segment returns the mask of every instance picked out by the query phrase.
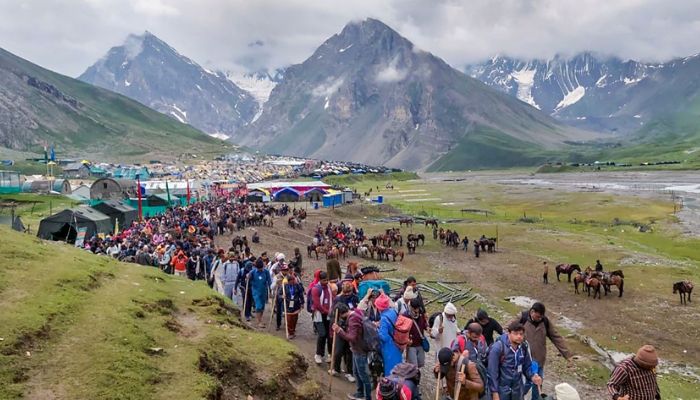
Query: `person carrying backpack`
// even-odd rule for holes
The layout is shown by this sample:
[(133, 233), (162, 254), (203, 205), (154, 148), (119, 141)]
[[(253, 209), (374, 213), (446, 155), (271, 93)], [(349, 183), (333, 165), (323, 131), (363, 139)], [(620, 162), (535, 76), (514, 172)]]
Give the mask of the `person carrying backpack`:
[[(331, 328), (331, 343), (335, 342), (335, 350), (334, 358), (332, 361), (332, 366), (328, 373), (334, 376), (341, 373), (341, 361), (345, 361), (345, 377), (350, 383), (355, 382), (355, 378), (352, 374), (352, 353), (350, 347), (349, 342), (340, 336), (336, 336), (335, 331)], [(342, 328), (346, 327), (351, 310), (345, 303), (340, 302), (336, 302), (332, 310), (331, 315), (335, 316), (336, 312), (338, 315), (337, 324)]]
[(402, 353), (394, 339), (394, 335), (396, 330), (395, 326), (399, 317), (395, 309), (390, 307), (391, 301), (387, 294), (382, 293), (375, 301), (375, 305), (380, 314), (380, 319), (378, 331), (381, 349), (381, 353), (384, 365), (384, 375), (389, 376), (393, 367), (402, 362)]
[(503, 334), (503, 330), (500, 324), (495, 319), (491, 318), (485, 310), (479, 309), (476, 314), (474, 318), (470, 319), (465, 326), (463, 330), (467, 330), (470, 324), (476, 322), (482, 327), (482, 334), (485, 339), (487, 347), (491, 346), (494, 341), (494, 333), (496, 333), (498, 338)]
[(410, 333), (410, 338), (411, 342), (406, 351), (406, 362), (416, 365), (418, 368), (422, 368), (425, 364), (425, 355), (428, 350), (429, 352), (429, 343), (426, 337), (426, 332), (428, 328), (428, 323), (426, 319), (425, 314), (421, 312), (421, 301), (417, 298), (413, 298), (409, 304), (409, 313), (407, 314), (412, 320), (412, 325)]
[(420, 400), (420, 392), (419, 388), (420, 380), (420, 371), (415, 365), (408, 363), (400, 363), (393, 368), (390, 375), (384, 378), (378, 383), (376, 393), (377, 400), (402, 400), (407, 399), (416, 400)]
[(489, 389), (492, 395), (492, 400), (523, 400), (528, 386), (532, 383), (539, 386), (542, 382), (542, 378), (537, 374), (533, 372), (531, 367), (532, 361), (529, 348), (524, 338), (525, 329), (519, 321), (509, 323), (508, 333), (504, 334), (493, 344), (488, 353), (488, 371)]
[(442, 348), (438, 353), (438, 362), (434, 369), (435, 377), (444, 377), (447, 383), (447, 393), (452, 399), (459, 400), (479, 400), (479, 396), (484, 390), (486, 384), (482, 379), (477, 369), (476, 364), (459, 352), (456, 352), (449, 348)]
[[(379, 350), (378, 343), (368, 343), (364, 328), (364, 312), (360, 309), (355, 309), (348, 318), (347, 324), (347, 328), (343, 329), (338, 324), (333, 324), (332, 328), (335, 333), (349, 343), (352, 354), (353, 370), (353, 374), (356, 379), (356, 393), (346, 396), (352, 400), (371, 400), (372, 383), (369, 370), (368, 357), (368, 352)], [(369, 320), (370, 330), (374, 327), (372, 322)]]
[[(552, 323), (545, 315), (545, 307), (543, 303), (537, 302), (531, 306), (530, 310), (522, 312), (518, 321), (524, 328), (524, 336), (530, 348), (532, 360), (536, 360), (539, 366), (537, 372), (540, 377), (544, 377), (544, 368), (546, 360), (546, 340), (549, 339), (568, 362), (571, 362), (573, 354), (569, 350), (565, 340), (557, 331)], [(541, 395), (538, 388), (533, 385), (524, 392), (533, 389), (532, 400), (539, 400)]]
[(486, 364), (487, 348), (485, 341), (482, 335), (482, 327), (478, 323), (474, 322), (467, 326), (466, 331), (459, 335), (453, 343), (452, 346), (453, 351), (461, 353), (467, 350), (469, 359), (473, 362), (481, 361), (484, 365)]
[(431, 332), (430, 336), (436, 340), (437, 348), (451, 347), (452, 342), (456, 339), (459, 330), (456, 318), (457, 308), (449, 301), (445, 306), (443, 312), (434, 317), (433, 323), (431, 327)]

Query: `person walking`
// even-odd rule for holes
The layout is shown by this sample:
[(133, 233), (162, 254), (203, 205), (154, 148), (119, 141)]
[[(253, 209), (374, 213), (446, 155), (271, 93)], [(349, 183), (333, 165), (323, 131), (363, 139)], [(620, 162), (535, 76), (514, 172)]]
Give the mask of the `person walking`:
[(342, 278), (341, 267), (339, 261), (335, 258), (330, 258), (326, 263), (326, 271), (329, 281), (336, 282)]
[(644, 345), (637, 351), (636, 355), (621, 361), (614, 370), (607, 384), (607, 391), (613, 400), (661, 400), (661, 395), (657, 380), (655, 368), (658, 364), (658, 358), (656, 350), (652, 345)]
[(347, 328), (342, 328), (336, 324), (331, 327), (337, 335), (345, 340), (350, 344), (350, 348), (352, 352), (353, 374), (356, 380), (356, 390), (354, 394), (346, 396), (351, 400), (372, 400), (371, 391), (372, 393), (372, 383), (369, 370), (367, 355), (369, 349), (365, 346), (363, 326), (364, 313), (361, 309), (357, 308), (351, 312), (347, 322)]
[(283, 288), (285, 279), (288, 279), (289, 275), (289, 269), (287, 264), (282, 262), (279, 267), (279, 272), (275, 276), (272, 281), (271, 289), (275, 297), (274, 312), (276, 312), (276, 330), (279, 331), (281, 330), (282, 321), (284, 306), (284, 297)]
[[(565, 340), (557, 331), (553, 324), (545, 315), (546, 310), (544, 304), (540, 302), (535, 302), (529, 310), (522, 313), (518, 322), (524, 327), (525, 337), (529, 345), (532, 357), (538, 364), (537, 374), (543, 379), (547, 352), (546, 340), (549, 339), (568, 362), (571, 362), (573, 355), (568, 348)], [(538, 388), (534, 384), (531, 388), (533, 392), (532, 397), (533, 400), (539, 400), (541, 395)]]
[(188, 260), (189, 260), (184, 251), (180, 249), (177, 253), (175, 257), (172, 259), (171, 264), (173, 267), (175, 276), (179, 276), (186, 277), (186, 272)]
[[(353, 368), (352, 353), (350, 347), (349, 342), (340, 336), (335, 334), (335, 330), (331, 329), (331, 344), (334, 340), (336, 346), (334, 358), (332, 361), (332, 368), (328, 371), (332, 375), (342, 374), (341, 364), (344, 360), (345, 366), (345, 377), (350, 383), (355, 382), (355, 379), (352, 374)], [(335, 319), (335, 313), (338, 313), (337, 325), (343, 328), (347, 328), (348, 319), (351, 311), (349, 307), (344, 303), (340, 302), (336, 302), (331, 314)]]
[(298, 318), (304, 304), (304, 288), (297, 280), (296, 276), (294, 274), (290, 274), (287, 280), (284, 291), (286, 296), (286, 308), (287, 332), (289, 335), (289, 339), (294, 339), (296, 336), (296, 327), (298, 322)]
[(543, 264), (543, 282), (544, 284), (548, 284), (548, 272), (549, 270), (548, 265), (546, 261), (544, 261)]
[(489, 347), (493, 344), (494, 340), (493, 336), (495, 332), (499, 336), (503, 334), (503, 329), (499, 323), (499, 322), (494, 319), (489, 317), (488, 313), (484, 309), (479, 309), (476, 314), (474, 318), (470, 319), (465, 326), (463, 330), (467, 330), (470, 324), (476, 322), (482, 327), (482, 334), (485, 338), (487, 347)]
[(519, 321), (513, 321), (508, 326), (508, 333), (502, 335), (493, 345), (489, 351), (488, 358), (488, 374), (489, 388), (492, 394), (492, 400), (523, 400), (529, 385), (533, 383), (538, 386), (542, 384), (542, 378), (532, 371), (532, 360), (528, 346), (525, 340), (525, 328)]
[[(444, 377), (447, 383), (447, 394), (452, 398), (456, 400), (478, 400), (481, 393), (487, 383), (483, 382), (479, 374), (475, 363), (470, 361), (468, 357), (463, 356), (460, 352), (455, 352), (448, 348), (441, 348), (438, 353), (438, 361), (434, 369), (435, 376)], [(455, 388), (458, 384), (462, 386), (457, 397)]]
[[(324, 362), (330, 362), (330, 355), (332, 348), (332, 344), (329, 338), (329, 315), (331, 306), (333, 299), (333, 295), (330, 287), (327, 273), (321, 270), (318, 275), (319, 282), (310, 289), (312, 301), (312, 320), (314, 324), (317, 335), (316, 352), (314, 359), (317, 364), (321, 364)], [(328, 355), (325, 352), (327, 347)]]
[(482, 338), (483, 329), (479, 323), (473, 322), (468, 324), (467, 329), (457, 337), (452, 346), (452, 350), (461, 353), (468, 352), (468, 358), (473, 362), (481, 361), (485, 366), (487, 362), (487, 347), (485, 342)]
[(426, 339), (425, 335), (428, 328), (428, 324), (425, 315), (421, 310), (421, 301), (417, 298), (413, 298), (409, 304), (409, 310), (406, 315), (408, 315), (413, 321), (413, 325), (409, 334), (410, 342), (406, 352), (406, 362), (416, 365), (418, 368), (422, 368), (425, 364), (425, 354), (429, 349), (429, 345)]
[(258, 259), (255, 264), (255, 268), (249, 274), (249, 285), (251, 289), (253, 301), (255, 309), (257, 327), (260, 329), (266, 329), (262, 318), (266, 304), (268, 300), (268, 296), (271, 285), (271, 278), (269, 272), (265, 269), (265, 265), (263, 259)]
[(456, 319), (456, 315), (457, 311), (455, 306), (449, 301), (445, 306), (443, 312), (435, 317), (431, 331), (431, 337), (436, 340), (437, 348), (451, 347), (452, 343), (456, 338), (459, 331)]
[(222, 269), (221, 278), (224, 288), (224, 296), (234, 301), (235, 303), (235, 298), (234, 296), (236, 281), (238, 277), (240, 267), (237, 258), (237, 254), (234, 253), (229, 256), (222, 265)]
[(384, 375), (389, 376), (393, 367), (402, 362), (402, 352), (394, 341), (393, 336), (398, 315), (395, 309), (391, 305), (391, 300), (386, 294), (382, 293), (375, 301), (375, 305), (380, 314), (380, 320), (378, 330), (378, 334), (381, 347), (381, 352), (384, 365)]

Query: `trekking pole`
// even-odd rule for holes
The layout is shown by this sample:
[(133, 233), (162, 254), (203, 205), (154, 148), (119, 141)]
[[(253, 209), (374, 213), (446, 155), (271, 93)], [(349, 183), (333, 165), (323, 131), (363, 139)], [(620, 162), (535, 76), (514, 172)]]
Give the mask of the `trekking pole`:
[(287, 319), (287, 305), (286, 292), (285, 283), (286, 279), (284, 280), (283, 281), (283, 287), (282, 285), (283, 293), (284, 313), (284, 318), (286, 337), (288, 341), (290, 336), (289, 331)]
[(242, 316), (245, 318), (245, 310), (247, 306), (248, 298), (248, 292), (250, 280), (248, 276), (248, 279), (246, 279), (246, 283), (244, 297), (243, 308), (241, 311)]
[[(276, 292), (275, 295), (273, 297), (273, 302), (271, 311), (270, 316), (270, 320), (268, 326), (268, 332), (273, 322), (273, 317), (275, 313), (275, 310), (277, 305)], [(279, 312), (279, 310), (276, 311)]]
[(439, 400), (439, 398), (441, 390), (441, 379), (442, 381), (441, 371), (439, 371), (438, 374), (436, 386), (436, 391), (435, 400)]
[[(455, 395), (454, 399), (456, 400), (460, 398), (459, 397), (461, 389), (462, 384), (460, 380), (458, 378), (455, 390)], [(460, 373), (464, 373), (465, 367), (465, 366), (463, 363), (460, 368)]]
[[(334, 365), (334, 359), (336, 347), (336, 338), (337, 334), (333, 334), (333, 338), (331, 356), (331, 371), (333, 371)], [(333, 379), (333, 374), (329, 372), (329, 393), (331, 392)], [(338, 310), (336, 309), (335, 311), (334, 324), (337, 324), (338, 320)]]

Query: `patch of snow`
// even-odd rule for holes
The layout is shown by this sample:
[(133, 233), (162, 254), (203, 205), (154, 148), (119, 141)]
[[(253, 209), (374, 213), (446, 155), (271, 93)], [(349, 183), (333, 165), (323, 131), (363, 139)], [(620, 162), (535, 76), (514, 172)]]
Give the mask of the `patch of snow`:
[(572, 91), (566, 94), (566, 96), (559, 102), (554, 111), (555, 113), (566, 107), (570, 106), (574, 104), (580, 100), (585, 96), (585, 88), (582, 86), (578, 86)]
[(577, 120), (585, 120), (588, 118), (585, 116), (581, 117), (576, 117)]
[(625, 77), (623, 80), (624, 84), (626, 85), (630, 85), (635, 84), (642, 80), (645, 77), (643, 76), (639, 78), (629, 78)]
[(350, 45), (346, 47), (339, 50), (339, 51), (337, 52), (342, 53), (349, 49), (354, 45), (352, 44), (350, 44)]
[(255, 100), (259, 103), (261, 111), (264, 103), (268, 100), (271, 93), (277, 83), (269, 79), (259, 78), (250, 74), (228, 72), (226, 75), (228, 79), (239, 87), (252, 95)]
[(323, 58), (323, 55), (320, 55), (316, 58), (319, 59)]
[(210, 133), (209, 136), (222, 140), (226, 140), (230, 138), (230, 136), (222, 133), (218, 133), (218, 132), (216, 133)]
[(675, 186), (668, 186), (663, 189), (665, 191), (674, 191), (692, 193), (696, 193), (700, 194), (700, 185), (677, 185)]
[(170, 114), (175, 117), (178, 121), (184, 124), (185, 123), (186, 123), (184, 119), (179, 115), (176, 112), (172, 111), (171, 110)]
[(606, 83), (607, 74), (605, 74), (598, 79), (595, 85), (597, 87), (602, 87), (606, 86), (607, 82)]
[(640, 114), (636, 114), (635, 116), (634, 114), (634, 118), (641, 118), (641, 115)]
[(182, 110), (175, 104), (172, 104), (173, 108), (179, 112), (186, 120), (187, 118), (187, 112)]
[(518, 85), (516, 97), (520, 100), (531, 105), (538, 109), (542, 108), (538, 105), (537, 105), (532, 95), (532, 88), (534, 84), (534, 77), (536, 70), (534, 69), (530, 70), (522, 69), (522, 70), (514, 72), (510, 75), (514, 78)]
[(131, 85), (131, 81), (130, 83), (126, 78), (124, 82), (124, 83), (126, 87), (128, 87)]
[(324, 109), (328, 109), (330, 105), (329, 101), (329, 97), (326, 97), (325, 100)]
[(252, 119), (250, 123), (252, 124), (254, 122), (262, 115), (263, 111), (263, 107), (264, 106), (260, 105), (257, 112), (256, 113)]
[(125, 60), (121, 65), (122, 68), (126, 67), (126, 65), (127, 67), (130, 61), (129, 60)]
[(202, 91), (202, 88), (197, 84), (195, 84), (196, 88), (200, 91)]

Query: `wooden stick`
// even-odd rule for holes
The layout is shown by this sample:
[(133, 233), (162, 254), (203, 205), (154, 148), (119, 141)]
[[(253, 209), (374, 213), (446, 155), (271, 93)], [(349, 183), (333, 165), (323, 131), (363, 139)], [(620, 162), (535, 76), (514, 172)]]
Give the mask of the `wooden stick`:
[[(275, 288), (275, 292), (273, 296), (271, 296), (272, 298), (272, 307), (270, 315), (270, 319), (267, 329), (268, 327), (268, 332), (271, 326), (272, 326), (273, 318), (277, 304), (276, 294), (277, 290), (277, 288)], [(279, 312), (279, 310), (276, 311)]]
[(436, 389), (436, 393), (435, 400), (439, 400), (439, 398), (442, 386), (441, 381), (442, 380), (441, 371), (438, 372), (438, 373)]
[(245, 316), (245, 310), (247, 305), (248, 297), (248, 288), (249, 290), (250, 277), (246, 275), (247, 279), (246, 278), (246, 283), (244, 296), (244, 300), (243, 309), (241, 310), (241, 314), (244, 318)]
[(286, 277), (282, 283), (283, 299), (283, 303), (284, 307), (283, 314), (284, 319), (286, 336), (287, 340), (289, 340), (289, 332), (287, 318), (287, 303), (286, 294), (285, 281), (287, 281)]
[[(454, 399), (456, 400), (459, 399), (459, 395), (460, 393), (462, 384), (460, 380), (458, 378), (455, 390), (455, 395)], [(464, 373), (465, 365), (464, 363), (463, 363), (460, 368), (460, 373)]]
[[(330, 369), (331, 373), (329, 373), (329, 393), (331, 392), (332, 388), (333, 376), (332, 372), (334, 367), (334, 359), (336, 347), (336, 340), (337, 334), (334, 334), (333, 337), (332, 347), (331, 358), (331, 362)], [(337, 324), (339, 315), (338, 316), (338, 312), (337, 307), (335, 311), (334, 324)], [(330, 326), (328, 334), (330, 334)]]

